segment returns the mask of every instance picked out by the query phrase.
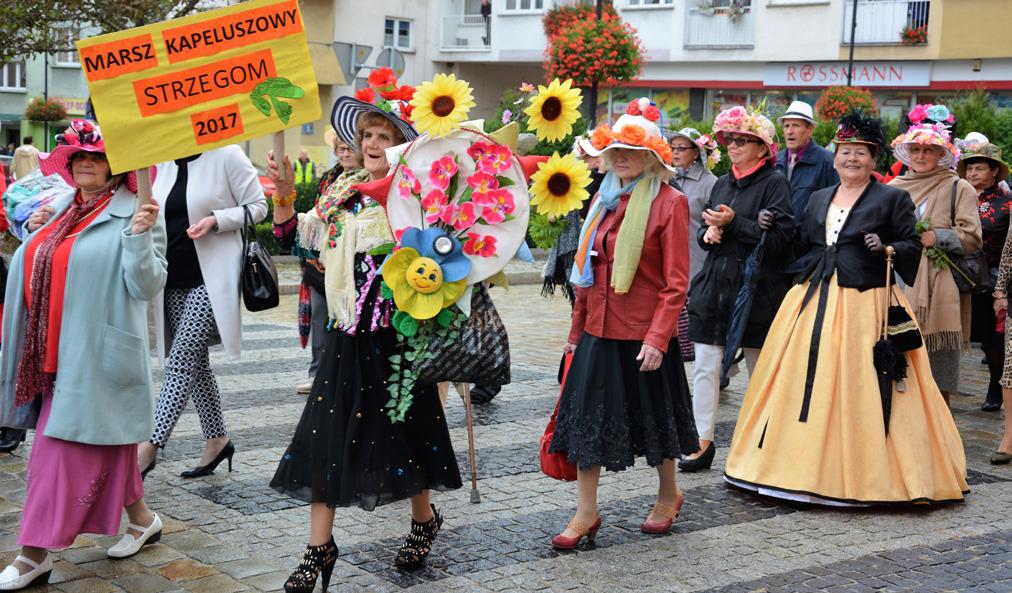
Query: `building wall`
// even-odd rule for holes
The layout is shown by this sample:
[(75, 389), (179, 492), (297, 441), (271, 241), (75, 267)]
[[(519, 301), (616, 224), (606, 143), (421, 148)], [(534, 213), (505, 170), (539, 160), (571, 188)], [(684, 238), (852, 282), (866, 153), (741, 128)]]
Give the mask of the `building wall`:
[(939, 48), (939, 57), (944, 59), (967, 58), (1003, 58), (1012, 57), (1012, 36), (1010, 32), (1008, 16), (1012, 4), (1007, 0), (943, 0), (938, 3), (944, 26), (938, 38)]

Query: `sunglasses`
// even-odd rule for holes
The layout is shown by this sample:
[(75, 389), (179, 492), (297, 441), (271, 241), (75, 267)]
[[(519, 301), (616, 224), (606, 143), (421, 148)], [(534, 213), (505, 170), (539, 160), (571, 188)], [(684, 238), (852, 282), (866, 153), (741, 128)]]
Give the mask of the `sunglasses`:
[(724, 136), (725, 145), (729, 145), (733, 144), (737, 147), (743, 147), (749, 143), (763, 144), (760, 140), (747, 136)]

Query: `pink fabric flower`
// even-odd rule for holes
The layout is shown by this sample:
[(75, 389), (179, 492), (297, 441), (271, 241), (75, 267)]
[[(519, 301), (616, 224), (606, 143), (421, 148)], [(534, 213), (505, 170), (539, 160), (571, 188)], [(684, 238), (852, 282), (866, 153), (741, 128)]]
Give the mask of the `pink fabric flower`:
[(446, 204), (440, 211), (438, 220), (448, 226), (452, 227), (457, 214), (458, 207), (453, 204)]
[(478, 169), (490, 175), (497, 175), (505, 173), (511, 166), (512, 151), (507, 147), (500, 145), (489, 145), (489, 150), (477, 163)]
[(477, 220), (478, 214), (474, 202), (467, 202), (457, 207), (456, 213), (453, 217), (452, 225), (455, 230), (462, 231), (474, 225)]
[(505, 221), (505, 214), (499, 206), (495, 204), (491, 204), (489, 205), (482, 205), (481, 214), (481, 218), (488, 224), (493, 225), (501, 223)]
[(466, 182), (472, 189), (474, 194), (484, 194), (499, 187), (499, 183), (495, 176), (477, 170), (473, 175), (467, 177)]
[(741, 106), (735, 106), (720, 113), (716, 118), (714, 124), (714, 128), (738, 128), (747, 116), (747, 112), (745, 108)]
[(420, 201), (424, 212), (424, 217), (427, 224), (433, 224), (440, 220), (444, 208), (447, 204), (447, 197), (443, 191), (438, 189), (433, 189)]
[(908, 119), (914, 124), (920, 124), (927, 116), (928, 105), (918, 104), (908, 113)]
[(457, 164), (452, 156), (445, 155), (432, 164), (429, 175), (429, 180), (433, 187), (442, 190), (446, 190), (449, 186), (451, 180), (458, 170)]
[(478, 141), (469, 146), (467, 150), (467, 153), (470, 158), (476, 162), (483, 158), (491, 149), (492, 145), (489, 143)]
[(515, 203), (513, 195), (508, 189), (498, 189), (488, 192), (489, 196), (494, 202), (495, 206), (506, 215), (511, 214), (515, 211)]
[(476, 255), (482, 257), (492, 257), (496, 255), (496, 237), (489, 235), (483, 236), (477, 233), (469, 232), (467, 234), (468, 238), (463, 247), (465, 254), (472, 255)]
[(422, 187), (420, 182), (410, 168), (406, 166), (401, 166), (401, 177), (398, 183), (398, 188), (400, 197), (406, 199), (411, 197), (420, 193)]

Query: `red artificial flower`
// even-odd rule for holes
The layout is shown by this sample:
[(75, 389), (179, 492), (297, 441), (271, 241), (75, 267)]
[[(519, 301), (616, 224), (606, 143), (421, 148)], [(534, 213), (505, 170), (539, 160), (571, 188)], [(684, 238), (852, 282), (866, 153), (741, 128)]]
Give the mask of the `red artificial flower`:
[(373, 103), (375, 100), (375, 91), (371, 88), (363, 88), (355, 92), (355, 98), (368, 103)]
[(381, 89), (384, 89), (391, 86), (396, 86), (397, 82), (397, 79), (392, 69), (388, 67), (382, 67), (372, 71), (368, 77), (368, 82), (370, 86)]

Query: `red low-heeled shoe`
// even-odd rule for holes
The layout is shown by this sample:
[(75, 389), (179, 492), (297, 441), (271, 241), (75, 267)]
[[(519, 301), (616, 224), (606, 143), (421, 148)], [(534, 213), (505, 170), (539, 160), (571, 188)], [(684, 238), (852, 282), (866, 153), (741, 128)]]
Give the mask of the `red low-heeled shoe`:
[(566, 527), (575, 531), (579, 534), (573, 537), (568, 537), (561, 534), (556, 535), (552, 540), (552, 546), (558, 549), (569, 550), (575, 549), (578, 545), (582, 538), (586, 537), (589, 544), (593, 542), (601, 525), (601, 518), (599, 515), (595, 522), (589, 526), (573, 518)]
[(674, 506), (667, 505), (660, 503), (656, 503), (652, 512), (667, 518), (663, 521), (655, 522), (650, 521), (649, 517), (640, 525), (640, 530), (645, 533), (661, 534), (669, 532), (674, 522), (678, 517), (685, 500), (684, 492), (680, 497)]

